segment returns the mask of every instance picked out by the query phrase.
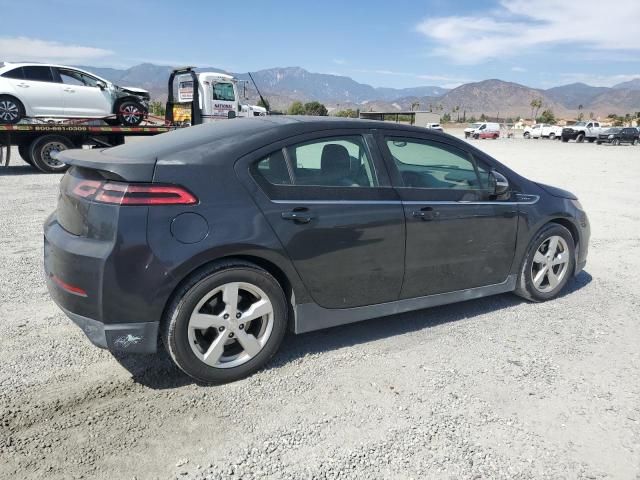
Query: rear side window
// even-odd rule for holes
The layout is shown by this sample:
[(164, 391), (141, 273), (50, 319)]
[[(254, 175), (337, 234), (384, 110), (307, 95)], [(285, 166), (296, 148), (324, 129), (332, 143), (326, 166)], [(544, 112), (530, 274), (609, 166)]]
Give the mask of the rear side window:
[(259, 161), (253, 171), (260, 184), (265, 181), (272, 185), (286, 185), (324, 187), (374, 187), (378, 185), (370, 154), (362, 137), (355, 135), (351, 136), (324, 138), (306, 142), (291, 146), (286, 149), (286, 157), (279, 151)]
[(19, 67), (4, 73), (2, 76), (8, 78), (19, 79), (23, 79), (24, 77), (22, 67)]
[(50, 67), (42, 66), (24, 66), (23, 69), (24, 79), (26, 80), (48, 82), (52, 82), (54, 81), (52, 72)]

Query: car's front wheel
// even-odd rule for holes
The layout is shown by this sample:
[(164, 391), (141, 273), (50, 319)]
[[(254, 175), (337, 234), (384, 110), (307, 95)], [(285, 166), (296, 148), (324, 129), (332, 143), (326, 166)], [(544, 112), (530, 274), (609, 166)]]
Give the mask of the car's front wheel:
[(127, 100), (118, 105), (116, 116), (120, 123), (125, 126), (137, 126), (143, 121), (145, 114), (145, 110), (138, 102), (131, 100)]
[(541, 229), (532, 241), (528, 249), (522, 265), (515, 293), (523, 297), (536, 302), (545, 301), (556, 297), (569, 280), (574, 270), (575, 256), (575, 247), (572, 235), (566, 228), (558, 224), (550, 223)]
[(25, 115), (24, 108), (18, 100), (10, 96), (3, 95), (5, 96), (0, 96), (0, 124), (16, 124), (20, 122)]
[(190, 278), (175, 296), (163, 320), (162, 331), (163, 341), (171, 357), (178, 367), (197, 381), (208, 384), (220, 384), (246, 377), (260, 368), (274, 355), (281, 343), (286, 331), (288, 311), (284, 293), (277, 280), (266, 271), (253, 264), (239, 261), (231, 261), (211, 265)]

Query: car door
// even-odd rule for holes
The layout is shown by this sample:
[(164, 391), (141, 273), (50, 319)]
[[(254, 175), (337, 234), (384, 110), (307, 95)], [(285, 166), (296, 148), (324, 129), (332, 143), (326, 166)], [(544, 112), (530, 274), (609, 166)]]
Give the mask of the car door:
[(55, 82), (52, 70), (49, 66), (37, 65), (32, 66), (23, 66), (20, 73), (14, 73), (10, 76), (6, 76), (6, 80), (10, 83), (19, 98), (34, 116), (62, 116), (64, 113), (62, 101), (62, 94), (60, 85)]
[(108, 89), (99, 87), (100, 83), (98, 79), (85, 73), (73, 69), (61, 68), (57, 68), (56, 73), (62, 86), (62, 93), (65, 116), (70, 117), (104, 117), (112, 114), (113, 100), (111, 92)]
[(404, 271), (405, 239), (405, 224), (402, 206), (396, 191), (390, 186), (388, 176), (375, 149), (371, 147), (371, 138), (363, 131), (343, 133), (322, 132), (297, 138), (268, 151), (263, 149), (251, 157), (249, 164), (244, 163), (253, 178), (254, 197), (293, 263), (314, 301), (323, 308), (347, 308), (393, 301), (399, 297)]
[(507, 278), (514, 258), (517, 230), (517, 206), (512, 202), (492, 198), (489, 194), (490, 167), (479, 162), (470, 152), (443, 139), (434, 139), (423, 136), (400, 135), (396, 132), (390, 131), (379, 134), (378, 138), (391, 172), (391, 178), (403, 202), (407, 233), (405, 275), (401, 298), (409, 298), (456, 291), (504, 282)]

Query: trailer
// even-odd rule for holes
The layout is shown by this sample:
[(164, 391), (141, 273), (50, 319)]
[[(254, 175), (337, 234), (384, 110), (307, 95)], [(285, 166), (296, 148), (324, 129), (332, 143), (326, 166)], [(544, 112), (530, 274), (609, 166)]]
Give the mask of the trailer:
[(155, 135), (174, 130), (176, 126), (145, 126), (131, 127), (99, 126), (72, 124), (18, 124), (14, 125), (0, 125), (0, 165), (8, 166), (11, 155), (11, 147), (16, 145), (22, 159), (39, 170), (46, 173), (62, 173), (69, 167), (55, 159), (57, 152), (68, 149), (88, 147), (105, 148), (119, 145), (124, 143), (126, 137), (138, 136), (142, 137)]

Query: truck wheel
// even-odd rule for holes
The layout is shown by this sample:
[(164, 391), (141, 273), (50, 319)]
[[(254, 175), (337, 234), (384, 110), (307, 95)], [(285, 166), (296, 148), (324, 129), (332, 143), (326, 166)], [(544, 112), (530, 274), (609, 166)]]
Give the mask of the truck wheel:
[(550, 133), (548, 137), (550, 140), (554, 140), (555, 138), (555, 133)]
[(140, 124), (144, 118), (145, 112), (144, 108), (137, 102), (130, 100), (126, 100), (119, 105), (117, 111), (117, 117), (120, 123), (124, 126), (136, 126)]
[(597, 139), (593, 138), (588, 138), (588, 142), (591, 143), (592, 143)]
[(638, 145), (638, 139), (634, 139), (632, 142), (633, 147), (634, 146)]
[(525, 132), (523, 135), (523, 138), (528, 139), (532, 136), (530, 134), (529, 132)]
[(15, 98), (7, 95), (0, 95), (0, 124), (17, 124), (25, 115), (25, 109), (21, 102)]
[(576, 138), (576, 143), (583, 143), (585, 137), (583, 133), (580, 133)]
[(71, 141), (64, 137), (53, 135), (48, 135), (39, 138), (32, 143), (30, 153), (32, 164), (41, 171), (45, 173), (63, 173), (70, 167), (54, 158), (55, 154), (66, 149), (75, 148)]
[(568, 143), (569, 142), (569, 138), (565, 137), (561, 137), (561, 141), (564, 143)]
[(31, 149), (31, 145), (29, 144), (23, 144), (18, 146), (18, 151), (21, 158), (27, 163), (32, 166), (33, 166), (33, 162), (30, 151)]
[(616, 146), (620, 145), (620, 140), (618, 139), (613, 139), (611, 143)]

